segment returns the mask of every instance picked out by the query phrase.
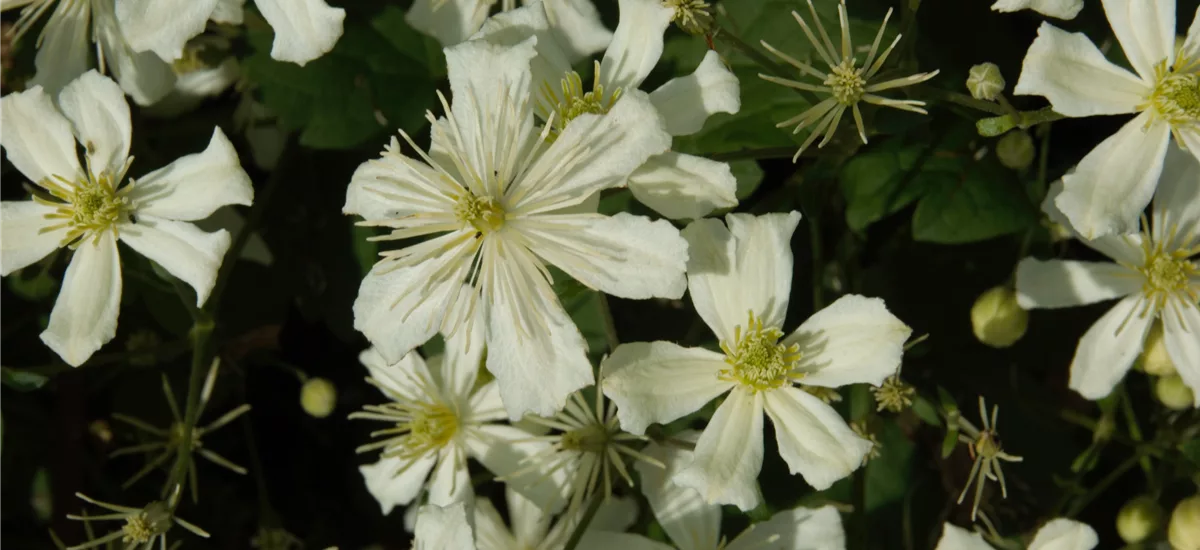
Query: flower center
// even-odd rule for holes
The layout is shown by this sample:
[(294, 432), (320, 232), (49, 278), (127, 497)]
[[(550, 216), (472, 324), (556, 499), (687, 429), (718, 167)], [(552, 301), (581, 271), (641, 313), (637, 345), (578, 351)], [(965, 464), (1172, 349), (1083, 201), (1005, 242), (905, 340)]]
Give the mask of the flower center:
[(732, 342), (722, 341), (720, 345), (726, 356), (725, 360), (732, 368), (720, 370), (718, 375), (721, 380), (738, 382), (757, 391), (779, 388), (786, 384), (795, 376), (792, 372), (801, 356), (798, 343), (788, 346), (777, 343), (784, 333), (775, 327), (764, 327), (763, 323), (750, 312), (746, 331), (739, 325), (736, 329)]
[(143, 543), (150, 542), (154, 537), (166, 533), (171, 525), (171, 513), (164, 503), (156, 501), (149, 504), (141, 511), (126, 518), (126, 524), (122, 529), (123, 535), (122, 542)]
[(458, 220), (475, 228), (479, 233), (486, 234), (500, 229), (504, 226), (506, 217), (505, 211), (499, 203), (490, 197), (480, 197), (468, 192), (459, 198), (455, 207), (455, 213)]
[[(186, 425), (182, 422), (174, 422), (171, 426), (168, 436), (168, 446), (177, 447), (181, 445), (185, 439)], [(198, 432), (194, 429), (192, 430), (193, 444), (199, 441)]]
[(398, 428), (406, 428), (410, 431), (407, 438), (406, 447), (415, 454), (423, 454), (429, 450), (444, 447), (453, 437), (456, 433), (458, 428), (458, 420), (454, 412), (444, 405), (434, 404), (414, 411), (407, 426), (400, 424)]
[(1147, 294), (1170, 293), (1185, 290), (1189, 282), (1189, 276), (1196, 272), (1195, 265), (1183, 258), (1179, 258), (1164, 251), (1156, 251), (1145, 263), (1140, 270), (1147, 278), (1143, 289)]
[(548, 83), (543, 83), (542, 100), (548, 114), (552, 112), (554, 116), (553, 126), (549, 139), (553, 140), (573, 120), (583, 114), (606, 114), (621, 96), (622, 90), (617, 87), (608, 97), (600, 81), (600, 65), (597, 60), (594, 64), (594, 81), (590, 91), (584, 91), (582, 79), (578, 73), (573, 71), (567, 73), (561, 81), (561, 94), (555, 92)]
[(833, 97), (842, 105), (848, 107), (857, 104), (865, 92), (866, 82), (855, 66), (854, 59), (844, 59), (841, 64), (831, 67), (831, 71), (824, 84), (831, 88)]
[(67, 227), (70, 229), (60, 246), (75, 242), (82, 236), (90, 234), (95, 235), (112, 228), (127, 217), (130, 210), (129, 200), (118, 191), (116, 183), (107, 173), (96, 177), (89, 177), (73, 182), (60, 176), (53, 176), (48, 179), (37, 184), (59, 201), (53, 201), (35, 196), (35, 200), (42, 204), (56, 208), (55, 212), (46, 215), (47, 219), (56, 220), (60, 222), (43, 228), (42, 233)]
[(974, 452), (974, 454), (986, 458), (991, 458), (1001, 453), (1002, 449), (999, 441), (991, 431), (983, 431), (972, 445), (971, 448)]
[(672, 19), (683, 30), (692, 34), (704, 34), (712, 27), (712, 17), (709, 12), (710, 4), (702, 0), (664, 0), (663, 5), (673, 9), (674, 13)]
[(1200, 74), (1192, 72), (1184, 72), (1168, 71), (1164, 61), (1157, 67), (1158, 80), (1149, 100), (1154, 109), (1156, 114), (1164, 119), (1173, 126), (1191, 124), (1200, 122)]
[(563, 433), (561, 440), (561, 445), (564, 450), (568, 450), (598, 454), (603, 453), (607, 447), (610, 433), (601, 426), (592, 424)]

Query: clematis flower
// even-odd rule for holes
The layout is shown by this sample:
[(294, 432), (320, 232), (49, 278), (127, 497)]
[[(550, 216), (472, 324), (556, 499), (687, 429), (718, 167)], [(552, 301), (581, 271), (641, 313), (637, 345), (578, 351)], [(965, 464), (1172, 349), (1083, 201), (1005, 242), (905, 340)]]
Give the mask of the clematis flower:
[(366, 217), (364, 224), (391, 228), (384, 241), (441, 234), (412, 246), (387, 252), (364, 279), (354, 306), (355, 324), (389, 361), (395, 361), (440, 330), (451, 335), (475, 317), (451, 315), (465, 280), (474, 291), (460, 295), (471, 303), (463, 311), (481, 310), (487, 351), (487, 368), (497, 377), (501, 397), (512, 420), (529, 412), (548, 417), (560, 410), (571, 393), (593, 382), (592, 367), (586, 355), (586, 343), (552, 291), (549, 263), (590, 288), (625, 298), (680, 297), (684, 292), (687, 245), (672, 224), (623, 213), (611, 216), (572, 211), (602, 189), (618, 186), (648, 157), (667, 148), (670, 137), (661, 130), (657, 112), (644, 94), (634, 91), (606, 116), (583, 115), (548, 145), (545, 140), (552, 126), (538, 128), (534, 122), (529, 62), (535, 56), (532, 39), (507, 48), (473, 40), (445, 50), (454, 105), (442, 100), (448, 118), (436, 119), (429, 113), (433, 134), (429, 153), (419, 150), (404, 131), (400, 132), (421, 159), (405, 156), (394, 138), (381, 158), (362, 164), (351, 179), (344, 212)]
[(422, 507), (417, 515), (414, 537), (414, 550), (476, 550), (473, 531), (467, 520), (467, 512), (464, 503), (456, 503), (445, 507), (430, 504)]
[(601, 366), (603, 392), (616, 403), (622, 429), (641, 435), (649, 424), (669, 422), (699, 409), (715, 397), (729, 393), (698, 440), (693, 461), (672, 478), (678, 484), (698, 490), (707, 502), (738, 505), (743, 510), (753, 509), (761, 499), (755, 481), (763, 460), (763, 412), (772, 419), (780, 452), (794, 474), (799, 472), (809, 484), (821, 491), (859, 467), (873, 443), (855, 434), (832, 407), (794, 384), (834, 388), (855, 383), (880, 384), (899, 369), (903, 346), (912, 330), (889, 313), (881, 300), (854, 295), (846, 295), (811, 317), (786, 337), (782, 329), (791, 287), (793, 262), (789, 242), (800, 217), (798, 213), (758, 215), (729, 214), (725, 224), (712, 219), (695, 221), (682, 232), (691, 247), (688, 268), (689, 290), (698, 313), (720, 340), (721, 353), (699, 348), (685, 348), (666, 341), (620, 345)]
[[(46, 329), (40, 338), (67, 363), (78, 367), (115, 335), (121, 296), (122, 278), (116, 243), (122, 241), (195, 289), (198, 307), (206, 302), (231, 236), (223, 230), (208, 234), (189, 222), (205, 218), (222, 205), (250, 205), (253, 194), (250, 179), (241, 167), (234, 147), (217, 127), (205, 152), (187, 156), (122, 186), (133, 159), (128, 156), (131, 137), (130, 111), (120, 88), (111, 80), (91, 70), (67, 86), (58, 97), (60, 112), (40, 85), (0, 99), (0, 118), (4, 131), (0, 139), (9, 159), (38, 189), (33, 200), (0, 202), (3, 245), (0, 249), (0, 271), (4, 276), (44, 258), (57, 248), (67, 247), (74, 251)], [(82, 167), (76, 152), (76, 140), (86, 150)]]
[[(664, 463), (665, 469), (640, 463), (636, 466), (642, 481), (641, 487), (659, 523), (679, 550), (752, 550), (766, 547), (793, 550), (845, 550), (845, 534), (837, 508), (828, 505), (817, 509), (797, 508), (780, 512), (765, 521), (754, 524), (727, 543), (720, 533), (722, 515), (720, 505), (709, 503), (694, 489), (676, 484), (671, 478), (693, 461), (693, 453), (680, 447), (652, 443), (644, 450), (648, 455)], [(676, 436), (679, 440), (694, 442), (699, 434), (689, 430)]]
[[(452, 46), (463, 42), (480, 30), (494, 6), (499, 4), (501, 13), (516, 9), (517, 0), (416, 0), (407, 13), (406, 20), (413, 28), (435, 38), (444, 46)], [(545, 7), (554, 38), (567, 49), (567, 63), (574, 63), (605, 48), (614, 34), (602, 25), (598, 11), (590, 0), (549, 0)], [(521, 0), (521, 5), (529, 5), (532, 0)]]
[[(1148, 220), (1143, 217), (1143, 228), (1140, 234), (1108, 236), (1081, 242), (1111, 258), (1116, 263), (1025, 259), (1018, 266), (1016, 278), (1019, 305), (1025, 308), (1063, 308), (1116, 299), (1121, 299), (1081, 337), (1070, 370), (1070, 387), (1088, 399), (1097, 400), (1110, 393), (1136, 360), (1153, 325), (1161, 323), (1166, 349), (1184, 382), (1195, 392), (1200, 392), (1200, 321), (1200, 270), (1196, 258), (1200, 250), (1200, 163), (1188, 153), (1173, 147), (1168, 151)], [(1057, 209), (1066, 184), (1052, 186), (1043, 207), (1053, 221), (1066, 224), (1063, 214)]]
[[(1090, 550), (1098, 545), (1098, 534), (1089, 526), (1080, 522), (1064, 518), (1057, 518), (1047, 523), (1037, 531), (1027, 550)], [(971, 532), (945, 522), (942, 535), (934, 550), (994, 550), (994, 547), (987, 543), (979, 533)]]
[[(504, 46), (536, 35), (538, 56), (533, 62), (533, 78), (539, 117), (552, 127), (551, 138), (568, 128), (583, 113), (603, 114), (611, 111), (640, 86), (659, 61), (663, 50), (663, 34), (681, 8), (656, 0), (623, 0), (619, 2), (621, 19), (602, 60), (594, 62), (594, 81), (590, 88), (585, 87), (582, 78), (571, 69), (571, 49), (559, 41), (547, 12), (555, 4), (532, 2), (526, 7), (498, 15), (488, 20), (475, 38)], [(628, 177), (628, 186), (635, 198), (664, 216), (674, 219), (700, 218), (719, 208), (736, 206), (736, 180), (727, 164), (673, 151), (662, 151), (646, 160)], [(688, 135), (699, 131), (709, 116), (719, 112), (736, 113), (740, 108), (738, 79), (723, 64), (715, 51), (709, 51), (693, 74), (672, 79), (648, 95), (662, 119), (663, 127), (672, 136)], [(655, 118), (642, 122), (650, 125)]]
[(1112, 29), (1135, 73), (1111, 63), (1083, 33), (1068, 33), (1044, 22), (1025, 58), (1015, 94), (1046, 96), (1055, 111), (1069, 117), (1128, 114), (1138, 115), (1085, 156), (1073, 172), (1063, 177), (1063, 189), (1055, 204), (1083, 237), (1093, 239), (1112, 234), (1136, 233), (1140, 215), (1153, 196), (1171, 135), (1194, 155), (1200, 157), (1200, 18), (1194, 21), (1180, 50), (1175, 49), (1176, 1), (1106, 0), (1102, 1)]
[(1083, 0), (997, 0), (991, 7), (992, 11), (1003, 12), (1015, 12), (1025, 9), (1029, 9), (1046, 16), (1067, 20), (1074, 19), (1083, 8)]
[(35, 59), (36, 73), (29, 86), (41, 86), (46, 93), (55, 96), (68, 84), (86, 72), (89, 68), (88, 51), (89, 34), (95, 44), (100, 72), (110, 72), (119, 83), (122, 90), (140, 105), (150, 105), (167, 95), (174, 88), (175, 76), (169, 64), (150, 53), (140, 53), (131, 46), (118, 24), (114, 10), (113, 0), (3, 0), (0, 4), (0, 11), (22, 8), (20, 16), (12, 30), (14, 44), (47, 12), (51, 13), (37, 41), (38, 49)]
[[(477, 498), (474, 513), (478, 550), (562, 550), (584, 514), (585, 509), (576, 509), (561, 515), (552, 524), (553, 516), (517, 492), (510, 488), (505, 491), (511, 528), (506, 524), (489, 499)], [(619, 548), (626, 550), (670, 550), (669, 546), (636, 534), (624, 533), (637, 520), (637, 508), (632, 500), (625, 498), (613, 498), (601, 504), (576, 547), (582, 550), (608, 550)]]
[[(163, 60), (174, 61), (183, 57), (187, 41), (202, 33), (209, 19), (220, 23), (241, 24), (243, 20), (242, 7), (246, 0), (105, 0), (115, 2), (116, 16), (129, 44), (137, 52), (152, 52)], [(330, 7), (325, 0), (255, 0), (256, 7), (275, 33), (271, 54), (272, 59), (303, 65), (329, 52), (342, 34), (345, 11), (341, 8)]]
[[(360, 468), (368, 488), (386, 515), (397, 505), (408, 505), (427, 487), (430, 504), (441, 506), (473, 500), (473, 492), (466, 461), (472, 457), (498, 476), (513, 474), (523, 458), (545, 450), (549, 445), (534, 440), (531, 434), (501, 422), (505, 415), (495, 380), (475, 389), (477, 375), (482, 359), (482, 346), (467, 347), (465, 333), (446, 340), (446, 355), (431, 357), (428, 366), (415, 351), (396, 364), (388, 365), (374, 348), (360, 354), (360, 360), (371, 374), (367, 381), (380, 389), (392, 401), (383, 405), (368, 405), (350, 417), (386, 422), (391, 426), (374, 432), (372, 436), (383, 436), (381, 440), (359, 447), (358, 453), (382, 449), (380, 461)], [(543, 506), (561, 506), (560, 488), (563, 484), (561, 475), (542, 477), (515, 475), (510, 482)]]

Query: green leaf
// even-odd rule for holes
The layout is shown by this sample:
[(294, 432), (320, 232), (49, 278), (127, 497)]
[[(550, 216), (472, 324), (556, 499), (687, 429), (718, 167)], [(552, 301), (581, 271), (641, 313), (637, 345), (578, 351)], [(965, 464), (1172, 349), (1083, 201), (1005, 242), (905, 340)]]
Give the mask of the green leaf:
[(737, 160), (729, 163), (733, 174), (736, 180), (736, 196), (739, 200), (743, 200), (752, 195), (761, 183), (765, 174), (756, 160)]
[(58, 286), (58, 282), (52, 277), (46, 269), (24, 269), (6, 278), (8, 288), (15, 294), (29, 301), (39, 301), (53, 295)]
[(846, 219), (851, 229), (861, 232), (871, 224), (904, 208), (920, 197), (925, 190), (923, 181), (905, 175), (917, 164), (927, 146), (920, 144), (906, 145), (899, 140), (889, 140), (878, 147), (855, 156), (844, 165), (840, 175), (841, 188), (847, 202)]
[(960, 174), (943, 173), (932, 177), (926, 184), (930, 189), (918, 205), (913, 217), (913, 235), (916, 240), (948, 244), (973, 242), (1015, 232), (1028, 227), (1037, 221), (1036, 215), (1022, 188), (1012, 179), (999, 170), (986, 168), (990, 163), (969, 162)]
[(0, 380), (6, 386), (21, 392), (26, 392), (35, 390), (40, 388), (49, 380), (46, 376), (32, 372), (5, 367), (0, 367)]
[(1184, 456), (1196, 466), (1200, 468), (1200, 439), (1192, 439), (1179, 445), (1179, 449)]

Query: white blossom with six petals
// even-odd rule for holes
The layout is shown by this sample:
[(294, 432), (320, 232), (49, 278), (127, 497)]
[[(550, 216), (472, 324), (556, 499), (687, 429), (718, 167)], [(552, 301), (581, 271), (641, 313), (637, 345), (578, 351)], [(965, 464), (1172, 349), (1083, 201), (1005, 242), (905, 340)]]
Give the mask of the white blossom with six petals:
[[(1099, 541), (1096, 531), (1086, 524), (1066, 518), (1057, 518), (1042, 526), (1036, 533), (1027, 550), (1090, 550), (1098, 545)], [(979, 533), (972, 532), (945, 522), (942, 535), (934, 550), (995, 550), (993, 546), (984, 541)]]

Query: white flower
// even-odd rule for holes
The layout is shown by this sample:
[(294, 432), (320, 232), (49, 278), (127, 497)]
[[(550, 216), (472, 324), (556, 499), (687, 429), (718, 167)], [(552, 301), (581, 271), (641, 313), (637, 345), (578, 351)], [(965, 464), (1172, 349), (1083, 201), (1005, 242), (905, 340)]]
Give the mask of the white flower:
[[(584, 514), (585, 509), (579, 509), (563, 514), (552, 524), (552, 515), (510, 488), (505, 492), (511, 526), (507, 526), (497, 510), (488, 499), (480, 498), (476, 501), (474, 516), (479, 550), (562, 550)], [(613, 498), (602, 503), (586, 529), (577, 549), (608, 550), (619, 548), (625, 550), (670, 550), (669, 546), (648, 539), (640, 535), (624, 533), (637, 519), (637, 507), (630, 498)]]
[(1003, 12), (1016, 12), (1026, 8), (1047, 16), (1067, 20), (1074, 19), (1083, 8), (1083, 0), (997, 0), (991, 7), (992, 11)]
[[(407, 13), (406, 20), (414, 29), (434, 37), (444, 46), (454, 46), (466, 40), (479, 31), (494, 6), (499, 3), (502, 13), (516, 8), (517, 0), (416, 0)], [(554, 37), (566, 48), (569, 63), (573, 64), (583, 58), (604, 49), (612, 39), (613, 33), (603, 26), (598, 13), (591, 0), (550, 0), (545, 6)], [(529, 5), (533, 0), (521, 0), (521, 5)]]
[[(195, 109), (207, 98), (220, 95), (237, 81), (241, 75), (241, 69), (235, 57), (226, 57), (215, 65), (208, 65), (201, 57), (203, 51), (211, 46), (194, 40), (186, 49), (183, 57), (170, 64), (176, 76), (175, 84), (171, 92), (159, 101), (145, 110), (146, 116), (159, 117), (174, 117)], [(214, 49), (222, 46), (212, 44)]]
[[(118, 239), (196, 289), (198, 307), (206, 302), (231, 236), (226, 232), (205, 233), (189, 222), (205, 218), (222, 205), (250, 205), (253, 193), (250, 179), (240, 167), (236, 151), (218, 127), (204, 152), (186, 156), (121, 186), (133, 158), (128, 156), (131, 134), (129, 107), (116, 83), (91, 70), (67, 86), (58, 97), (61, 113), (40, 86), (0, 99), (0, 124), (5, 129), (0, 139), (10, 161), (40, 190), (33, 200), (0, 202), (3, 241), (0, 250), (0, 272), (4, 275), (36, 262), (61, 246), (75, 250), (42, 340), (69, 364), (78, 366), (115, 335), (122, 288), (120, 263), (116, 243)], [(76, 153), (76, 139), (86, 152), (82, 168)]]
[(47, 11), (54, 7), (37, 41), (38, 50), (35, 60), (36, 73), (29, 86), (41, 86), (50, 96), (56, 96), (66, 85), (86, 72), (89, 66), (88, 34), (96, 45), (96, 52), (101, 72), (111, 72), (126, 94), (130, 95), (140, 106), (154, 103), (169, 93), (174, 85), (175, 77), (169, 64), (150, 53), (139, 53), (129, 45), (117, 22), (112, 0), (4, 0), (0, 5), (0, 11), (23, 7), (21, 14), (14, 27), (14, 42), (27, 32)]
[[(799, 508), (780, 512), (765, 521), (752, 525), (728, 543), (720, 536), (721, 510), (720, 505), (707, 503), (695, 489), (678, 485), (670, 479), (693, 460), (693, 453), (678, 447), (653, 443), (645, 449), (647, 454), (663, 462), (666, 469), (640, 463), (636, 466), (642, 481), (642, 489), (658, 521), (678, 550), (752, 550), (766, 547), (783, 550), (845, 550), (845, 534), (838, 511), (832, 505), (817, 509)], [(685, 432), (676, 436), (683, 441), (694, 442), (699, 434), (695, 432)]]
[(729, 393), (700, 437), (693, 462), (674, 477), (675, 482), (699, 490), (707, 501), (736, 505), (748, 511), (761, 501), (755, 481), (763, 460), (763, 411), (773, 420), (780, 452), (793, 473), (800, 473), (809, 484), (821, 491), (857, 468), (873, 444), (854, 433), (833, 408), (793, 384), (835, 387), (856, 383), (878, 385), (897, 371), (910, 329), (888, 312), (881, 300), (848, 294), (814, 315), (788, 336), (781, 330), (791, 291), (793, 262), (789, 241), (801, 216), (796, 212), (757, 216), (731, 214), (726, 217), (728, 228), (718, 220), (697, 220), (682, 232), (689, 243), (688, 285), (696, 310), (720, 340), (723, 353), (662, 342), (623, 344), (601, 366), (603, 392), (617, 403), (622, 428), (638, 435), (651, 423), (665, 423), (697, 410), (715, 397)]
[[(1057, 518), (1047, 523), (1037, 531), (1027, 550), (1090, 550), (1098, 545), (1098, 534), (1089, 526), (1080, 522), (1064, 518)], [(992, 546), (985, 542), (979, 533), (969, 531), (945, 522), (943, 533), (934, 550), (995, 550)]]
[(466, 509), (464, 503), (456, 503), (448, 506), (426, 505), (421, 507), (417, 516), (414, 537), (414, 550), (476, 550), (477, 547), (473, 539), (472, 526), (468, 523)]
[[(543, 120), (553, 119), (554, 133), (562, 132), (582, 113), (608, 113), (637, 90), (658, 62), (663, 50), (663, 35), (676, 13), (675, 9), (658, 0), (623, 0), (619, 2), (621, 17), (613, 38), (600, 62), (595, 63), (595, 79), (591, 88), (585, 88), (579, 75), (571, 69), (571, 49), (558, 41), (546, 13), (552, 1), (544, 10), (541, 2), (532, 2), (526, 7), (499, 15), (488, 20), (475, 38), (503, 45), (536, 35), (538, 56), (533, 62), (534, 93), (537, 97), (538, 113)], [(727, 164), (671, 151), (665, 151), (650, 158), (629, 176), (628, 186), (635, 198), (665, 216), (674, 219), (700, 218), (716, 209), (736, 206), (736, 180)], [(710, 115), (720, 112), (736, 113), (740, 108), (738, 79), (723, 64), (715, 51), (710, 51), (693, 74), (669, 81), (648, 95), (664, 124), (664, 129), (674, 137), (698, 132)], [(652, 124), (659, 117), (648, 117), (642, 124)]]
[[(151, 51), (163, 60), (172, 61), (182, 58), (187, 41), (201, 33), (210, 19), (218, 22), (240, 24), (242, 20), (241, 6), (246, 0), (105, 0), (115, 3), (117, 19), (132, 49), (142, 52)], [(330, 7), (324, 0), (254, 0), (258, 10), (275, 32), (271, 55), (273, 59), (303, 65), (329, 52), (342, 34), (345, 11), (341, 8)]]
[[(548, 447), (545, 443), (534, 441), (531, 434), (502, 423), (505, 414), (494, 380), (475, 390), (475, 384), (482, 357), (481, 345), (467, 348), (464, 335), (446, 340), (446, 356), (433, 356), (427, 365), (415, 351), (396, 364), (388, 365), (374, 348), (366, 350), (359, 357), (372, 376), (367, 380), (393, 401), (382, 405), (368, 405), (350, 417), (388, 422), (390, 426), (372, 433), (384, 439), (359, 447), (358, 452), (383, 449), (381, 459), (376, 463), (360, 467), (368, 488), (386, 515), (394, 506), (410, 504), (427, 485), (430, 504), (441, 506), (472, 500), (473, 491), (467, 468), (467, 459), (472, 457), (498, 476), (515, 473), (521, 460)], [(512, 483), (543, 505), (551, 506), (561, 503), (560, 490), (562, 477), (558, 475), (551, 482), (525, 486), (525, 476), (516, 476)]]
[(354, 306), (355, 324), (387, 359), (395, 361), (438, 331), (453, 333), (466, 321), (450, 314), (464, 280), (472, 285), (467, 311), (480, 307), (486, 327), (487, 368), (497, 377), (505, 407), (513, 420), (530, 411), (548, 417), (561, 409), (568, 395), (594, 381), (585, 341), (552, 292), (549, 263), (590, 288), (625, 298), (682, 297), (688, 245), (670, 223), (622, 213), (611, 217), (581, 211), (581, 204), (602, 189), (618, 186), (646, 158), (667, 148), (670, 136), (660, 130), (656, 112), (646, 96), (635, 91), (606, 116), (583, 115), (552, 143), (545, 142), (549, 129), (536, 128), (530, 96), (529, 60), (534, 56), (533, 39), (511, 47), (495, 46), (475, 40), (445, 50), (454, 105), (443, 103), (448, 118), (432, 120), (432, 144), (428, 154), (413, 146), (421, 161), (404, 155), (394, 138), (380, 159), (362, 164), (351, 179), (344, 212), (364, 216), (366, 224), (392, 228), (386, 239), (401, 239), (443, 233), (419, 244), (388, 252), (364, 279)]
[[(1149, 217), (1140, 234), (1108, 236), (1081, 242), (1111, 258), (1116, 263), (1025, 259), (1019, 264), (1016, 277), (1019, 304), (1026, 309), (1070, 307), (1120, 298), (1119, 302), (1093, 325), (1079, 341), (1070, 372), (1070, 387), (1089, 399), (1096, 400), (1106, 396), (1123, 377), (1142, 350), (1147, 335), (1154, 323), (1161, 322), (1166, 349), (1184, 382), (1200, 396), (1200, 307), (1200, 271), (1195, 256), (1200, 253), (1200, 165), (1190, 154), (1174, 147), (1168, 151)], [(1063, 185), (1054, 185), (1043, 206), (1054, 221), (1062, 223), (1062, 214), (1053, 206), (1062, 204)]]
[(1086, 155), (1073, 172), (1063, 177), (1064, 189), (1055, 202), (1076, 230), (1090, 240), (1114, 233), (1136, 233), (1139, 217), (1153, 195), (1171, 134), (1194, 155), (1200, 156), (1200, 19), (1195, 20), (1181, 49), (1175, 50), (1176, 1), (1106, 0), (1102, 3), (1114, 32), (1136, 74), (1112, 64), (1083, 33), (1068, 33), (1044, 22), (1028, 52), (1015, 90), (1017, 94), (1046, 96), (1056, 112), (1071, 117), (1138, 113), (1136, 117)]

